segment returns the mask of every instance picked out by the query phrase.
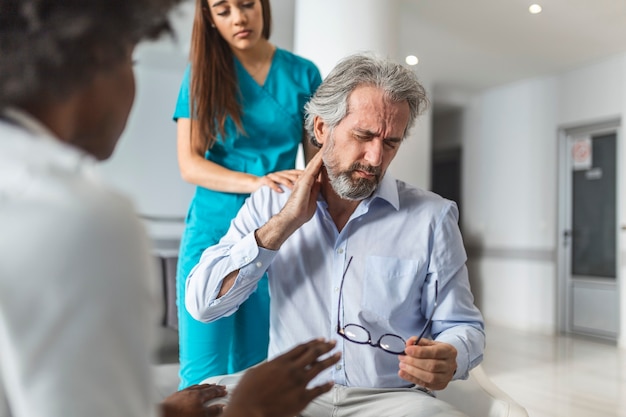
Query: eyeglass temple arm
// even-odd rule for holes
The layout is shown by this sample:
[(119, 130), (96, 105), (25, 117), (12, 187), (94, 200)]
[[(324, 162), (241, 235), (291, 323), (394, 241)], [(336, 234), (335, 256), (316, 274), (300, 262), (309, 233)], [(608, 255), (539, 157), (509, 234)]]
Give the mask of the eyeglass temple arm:
[(418, 345), (421, 340), (426, 332), (431, 322), (438, 304), (438, 280), (436, 280), (435, 283), (435, 299), (433, 308), (430, 315), (425, 324), (424, 327), (418, 336), (416, 341), (415, 341), (414, 345)]
[(341, 309), (340, 311), (341, 304), (341, 300), (343, 292), (343, 287), (347, 271), (352, 261), (353, 257), (351, 255), (347, 263), (346, 267), (344, 270), (341, 281), (339, 293), (338, 298), (338, 303), (337, 324), (337, 332), (343, 335), (343, 329), (341, 328), (340, 321), (340, 317)]

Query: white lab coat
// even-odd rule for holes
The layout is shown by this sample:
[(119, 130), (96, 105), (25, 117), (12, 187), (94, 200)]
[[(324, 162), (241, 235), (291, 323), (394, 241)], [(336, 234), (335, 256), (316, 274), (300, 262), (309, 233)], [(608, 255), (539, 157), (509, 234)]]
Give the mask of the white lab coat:
[(0, 119), (0, 417), (127, 417), (156, 415), (150, 356), (154, 349), (159, 311), (159, 294), (146, 235), (129, 201), (101, 184), (92, 173), (93, 159), (82, 152), (53, 138), (50, 132), (34, 120), (21, 113), (11, 113), (16, 125)]

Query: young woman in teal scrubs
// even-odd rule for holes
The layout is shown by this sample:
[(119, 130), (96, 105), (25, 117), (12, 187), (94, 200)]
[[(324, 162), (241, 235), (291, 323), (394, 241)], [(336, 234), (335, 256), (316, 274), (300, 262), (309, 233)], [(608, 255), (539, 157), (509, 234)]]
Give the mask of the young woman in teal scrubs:
[(173, 118), (177, 121), (177, 143), (179, 166), (183, 178), (197, 186), (186, 220), (186, 225), (181, 241), (177, 274), (177, 293), (180, 351), (180, 388), (195, 384), (211, 376), (236, 372), (264, 360), (267, 355), (269, 319), (269, 297), (266, 279), (261, 281), (256, 291), (233, 315), (208, 324), (197, 322), (186, 312), (184, 298), (186, 277), (198, 261), (204, 249), (218, 242), (248, 195), (264, 185), (281, 193), (280, 184), (290, 188), (301, 172), (294, 169), (298, 145), (303, 143), (305, 159), (309, 159), (315, 151), (304, 138), (303, 121), (303, 107), (321, 82), (319, 71), (313, 63), (269, 43), (271, 17), (269, 0), (197, 0), (190, 57), (191, 63), (184, 76)]

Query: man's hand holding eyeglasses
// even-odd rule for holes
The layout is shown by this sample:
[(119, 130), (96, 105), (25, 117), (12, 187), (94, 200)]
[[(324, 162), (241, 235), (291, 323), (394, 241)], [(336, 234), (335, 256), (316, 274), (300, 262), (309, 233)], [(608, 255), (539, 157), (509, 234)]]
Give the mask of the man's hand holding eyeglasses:
[(413, 345), (418, 338), (415, 335), (407, 340), (406, 344), (405, 355), (399, 356), (400, 363), (398, 375), (402, 378), (417, 385), (433, 390), (441, 390), (445, 388), (452, 379), (457, 367), (456, 359), (457, 355), (457, 350), (450, 344), (425, 339), (421, 339), (418, 345)]

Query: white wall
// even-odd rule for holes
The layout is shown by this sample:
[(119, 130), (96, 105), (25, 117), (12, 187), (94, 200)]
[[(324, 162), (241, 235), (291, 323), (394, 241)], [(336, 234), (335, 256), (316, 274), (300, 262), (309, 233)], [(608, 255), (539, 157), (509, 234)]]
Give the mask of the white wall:
[(479, 281), (476, 290), (485, 317), (488, 321), (520, 328), (550, 331), (555, 325), (555, 304), (554, 235), (556, 220), (556, 167), (557, 153), (555, 129), (556, 121), (556, 80), (552, 78), (537, 78), (491, 90), (474, 98), (464, 113), (463, 178), (464, 235), (472, 260), (471, 274)]
[[(100, 166), (102, 175), (111, 185), (132, 198), (139, 214), (177, 219), (184, 218), (194, 187), (182, 180), (179, 173), (176, 156), (176, 126), (172, 118), (180, 83), (187, 61), (185, 52), (172, 47), (160, 45), (142, 45), (135, 53), (136, 64), (135, 69), (137, 89), (135, 101), (126, 128), (112, 157)], [(182, 233), (182, 220), (163, 222), (145, 222), (151, 236), (162, 238), (177, 237)]]
[[(389, 167), (389, 172), (395, 177), (415, 186), (425, 189), (429, 189), (430, 185), (431, 155), (431, 145), (432, 115), (430, 110), (418, 117), (415, 125), (403, 142), (399, 151)], [(428, 92), (430, 86), (426, 81), (420, 80)]]
[[(554, 333), (556, 327), (557, 301), (557, 268), (556, 257), (558, 174), (558, 128), (564, 126), (581, 125), (626, 114), (626, 56), (617, 56), (603, 62), (554, 76), (526, 80), (486, 91), (474, 97), (464, 112), (463, 147), (463, 197), (465, 235), (471, 258), (471, 270), (476, 279), (477, 294), (487, 321), (523, 329)], [(621, 192), (620, 224), (624, 224), (625, 193)], [(622, 345), (626, 332), (626, 319), (622, 319)], [(621, 153), (623, 161), (625, 150), (622, 142)]]
[(132, 195), (140, 213), (161, 216), (180, 216), (186, 209), (186, 201), (189, 197), (189, 190), (180, 178), (176, 161), (176, 126), (172, 118), (180, 81), (185, 67), (185, 58), (170, 54), (163, 54), (160, 58), (169, 60), (169, 65), (149, 64), (142, 63), (141, 57), (136, 65), (137, 92), (134, 106), (125, 131), (112, 158), (101, 165), (102, 171), (109, 181), (119, 189)]
[(577, 125), (619, 117), (624, 111), (625, 100), (623, 94), (625, 84), (626, 70), (624, 63), (625, 55), (618, 55), (606, 60), (573, 70), (559, 77), (559, 86), (558, 121), (559, 125)]

